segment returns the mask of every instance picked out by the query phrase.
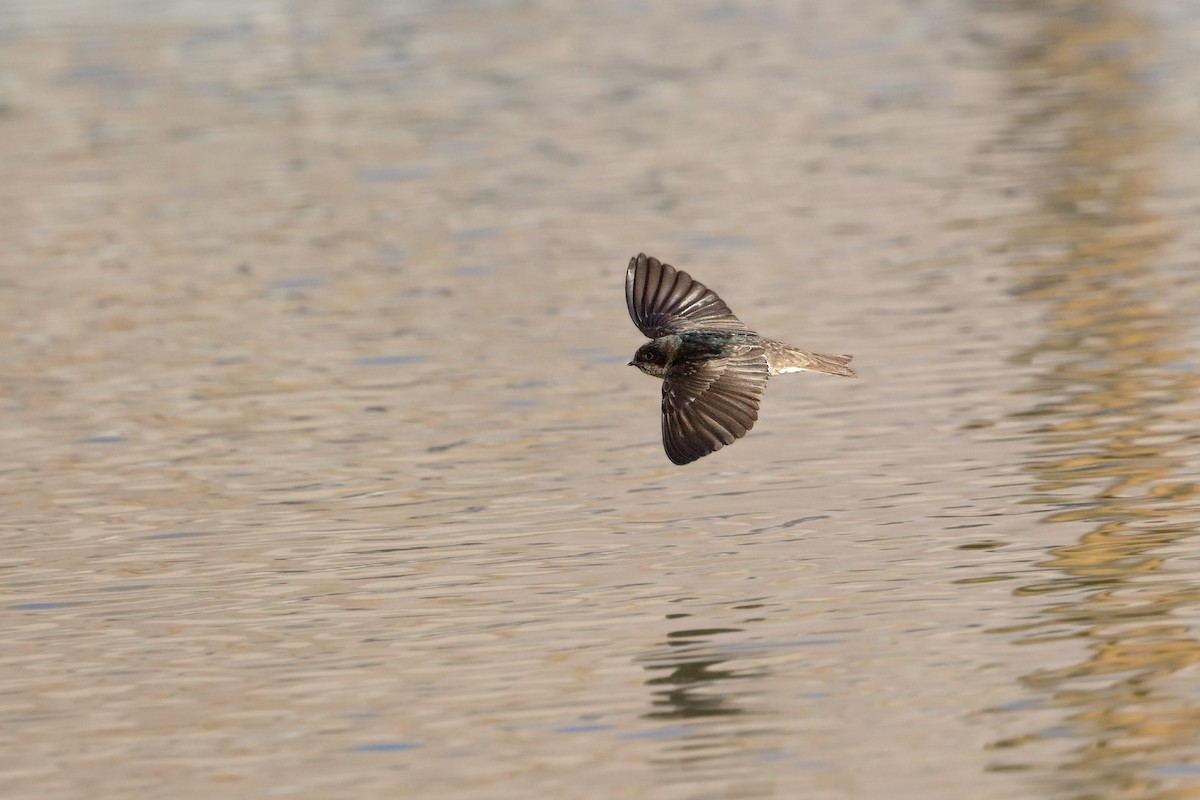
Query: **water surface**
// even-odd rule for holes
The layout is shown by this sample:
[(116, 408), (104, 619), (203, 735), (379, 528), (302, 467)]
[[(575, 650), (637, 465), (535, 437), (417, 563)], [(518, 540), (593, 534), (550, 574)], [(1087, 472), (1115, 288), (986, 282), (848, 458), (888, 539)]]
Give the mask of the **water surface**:
[[(521, 3), (169, 3), (0, 4), (0, 131), (4, 392), (0, 698), (0, 778), (8, 797), (188, 797), (1131, 798), (1200, 798), (1200, 574), (1195, 533), (1199, 512), (1200, 139), (1195, 132), (1200, 10), (1184, 2), (611, 4)], [(659, 444), (658, 385), (624, 364), (642, 340), (623, 309), (624, 264), (640, 249), (692, 271), (760, 332), (820, 351), (856, 353), (857, 382), (805, 374), (771, 381), (757, 427), (744, 441), (682, 469), (669, 464)]]

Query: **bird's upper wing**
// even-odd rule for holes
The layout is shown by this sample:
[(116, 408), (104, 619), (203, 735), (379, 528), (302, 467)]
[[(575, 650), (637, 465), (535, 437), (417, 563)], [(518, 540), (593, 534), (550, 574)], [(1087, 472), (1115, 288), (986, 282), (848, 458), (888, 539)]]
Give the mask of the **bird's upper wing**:
[(672, 462), (685, 465), (743, 437), (757, 420), (759, 403), (768, 379), (768, 365), (764, 350), (756, 344), (730, 345), (724, 357), (685, 361), (675, 364), (668, 372), (663, 383), (662, 424), (664, 450)]
[(754, 333), (743, 324), (717, 295), (686, 273), (654, 258), (640, 254), (630, 260), (626, 278), (626, 297), (630, 315), (637, 327), (649, 338), (655, 338), (685, 330), (710, 330), (737, 333)]

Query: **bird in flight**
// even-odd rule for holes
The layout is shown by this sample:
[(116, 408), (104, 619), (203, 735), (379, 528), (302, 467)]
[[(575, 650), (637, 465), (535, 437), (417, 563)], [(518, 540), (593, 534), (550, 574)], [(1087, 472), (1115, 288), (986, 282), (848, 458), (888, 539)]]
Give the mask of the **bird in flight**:
[(663, 379), (662, 404), (662, 431), (664, 448), (670, 461), (681, 465), (695, 461), (744, 436), (753, 427), (769, 376), (792, 372), (810, 371), (855, 378), (848, 364), (853, 356), (815, 354), (760, 336), (740, 321), (717, 295), (685, 272), (641, 253), (630, 260), (626, 276), (626, 301), (633, 323), (651, 340), (640, 347), (630, 363), (649, 375)]

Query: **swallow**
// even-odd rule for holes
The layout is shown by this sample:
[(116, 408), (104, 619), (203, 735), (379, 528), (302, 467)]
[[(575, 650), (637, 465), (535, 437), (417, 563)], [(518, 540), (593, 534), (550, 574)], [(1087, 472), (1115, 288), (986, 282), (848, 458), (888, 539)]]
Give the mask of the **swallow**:
[(626, 301), (632, 321), (650, 341), (640, 347), (629, 365), (662, 380), (662, 439), (668, 459), (679, 465), (695, 461), (743, 437), (757, 421), (759, 405), (770, 375), (806, 371), (856, 378), (848, 364), (853, 356), (816, 354), (761, 336), (740, 321), (718, 295), (683, 271), (641, 253), (630, 260), (626, 276)]

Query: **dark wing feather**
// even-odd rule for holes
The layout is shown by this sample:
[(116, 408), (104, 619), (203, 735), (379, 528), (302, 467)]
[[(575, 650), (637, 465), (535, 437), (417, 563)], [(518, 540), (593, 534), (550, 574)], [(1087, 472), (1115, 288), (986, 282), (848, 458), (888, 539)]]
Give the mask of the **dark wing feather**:
[(630, 316), (643, 334), (652, 339), (686, 330), (711, 330), (738, 333), (754, 333), (741, 322), (718, 296), (685, 272), (640, 253), (630, 261), (626, 278), (626, 296)]
[(663, 384), (662, 421), (664, 448), (671, 462), (685, 464), (698, 459), (744, 436), (757, 420), (758, 409), (769, 375), (765, 351), (757, 345), (732, 346), (729, 356), (718, 358), (683, 362), (670, 367)]

